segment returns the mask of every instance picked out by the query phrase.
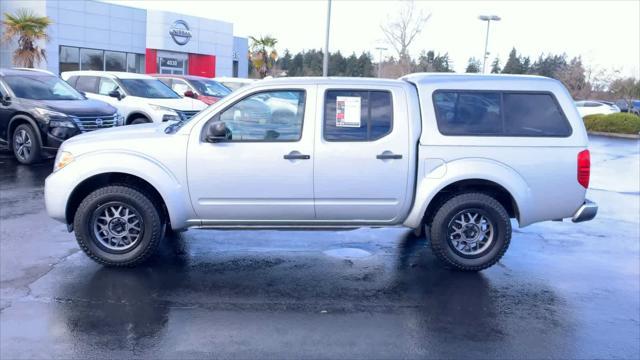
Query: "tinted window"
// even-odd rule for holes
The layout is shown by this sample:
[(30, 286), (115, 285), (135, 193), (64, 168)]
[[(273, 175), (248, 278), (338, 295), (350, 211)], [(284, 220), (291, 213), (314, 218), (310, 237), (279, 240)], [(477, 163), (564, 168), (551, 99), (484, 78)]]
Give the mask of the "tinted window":
[(92, 76), (79, 76), (77, 79), (75, 87), (78, 90), (85, 92), (92, 93), (96, 93), (97, 91), (97, 87), (99, 79), (98, 77)]
[(100, 71), (104, 70), (104, 58), (102, 50), (86, 49), (82, 48), (84, 49), (80, 49), (81, 67), (82, 70), (100, 70)]
[(16, 97), (37, 100), (80, 100), (85, 99), (67, 83), (57, 77), (51, 76), (5, 76), (4, 80), (14, 93)]
[(105, 51), (104, 56), (105, 54), (105, 71), (126, 71), (126, 65), (127, 61), (126, 57), (126, 53), (121, 52)]
[(500, 108), (500, 93), (496, 92), (457, 92), (443, 91), (435, 93), (434, 98), (438, 119), (438, 125), (440, 130), (443, 134), (450, 135), (482, 134), (486, 135), (491, 134), (498, 134), (502, 132), (502, 124)]
[(177, 94), (166, 85), (157, 79), (120, 79), (126, 93), (133, 96), (148, 98), (178, 98), (181, 97)]
[(77, 79), (78, 79), (78, 76), (71, 76), (70, 78), (66, 80), (71, 86), (75, 88)]
[(571, 132), (571, 127), (552, 94), (541, 93), (496, 92), (490, 91), (446, 91), (436, 91), (433, 96), (438, 127), (440, 132), (445, 135), (466, 135), (471, 136), (478, 135), (501, 136), (569, 136)]
[(220, 118), (231, 131), (231, 140), (242, 141), (296, 141), (301, 138), (305, 103), (305, 91), (270, 91), (255, 94), (243, 99), (221, 113)]
[(391, 94), (385, 91), (349, 90), (330, 90), (325, 93), (324, 116), (324, 139), (330, 141), (372, 141), (383, 137), (391, 131), (393, 114)]
[(549, 94), (533, 94), (511, 93), (504, 93), (504, 102), (505, 134), (509, 136), (569, 136), (571, 133), (571, 128), (561, 110), (553, 97)]

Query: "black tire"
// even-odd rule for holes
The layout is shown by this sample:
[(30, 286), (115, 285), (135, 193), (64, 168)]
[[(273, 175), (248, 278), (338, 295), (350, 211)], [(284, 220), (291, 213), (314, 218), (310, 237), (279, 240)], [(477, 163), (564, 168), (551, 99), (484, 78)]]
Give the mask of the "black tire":
[[(437, 210), (431, 225), (431, 234), (430, 241), (433, 252), (438, 258), (447, 264), (464, 271), (477, 271), (485, 269), (493, 265), (500, 260), (508, 248), (511, 237), (511, 226), (509, 217), (503, 206), (492, 197), (481, 193), (466, 193), (452, 197)], [(462, 243), (463, 248), (469, 243), (451, 240), (450, 229), (457, 230), (456, 223), (463, 227), (459, 222), (460, 216), (475, 214), (485, 218), (489, 222), (483, 223), (488, 227), (487, 223), (491, 223), (491, 240), (486, 240), (486, 245), (478, 245), (477, 254), (470, 254), (472, 250), (465, 253), (461, 250), (456, 248), (454, 242), (459, 245)], [(469, 236), (475, 236), (480, 228), (469, 225)], [(463, 235), (457, 235), (455, 239), (461, 239)]]
[(11, 147), (18, 162), (27, 165), (39, 162), (42, 158), (42, 146), (39, 134), (30, 124), (19, 124), (13, 132), (12, 137)]
[(130, 123), (130, 125), (141, 124), (149, 123), (151, 121), (145, 117), (135, 117)]
[[(105, 266), (136, 266), (146, 261), (156, 250), (164, 235), (164, 227), (160, 212), (153, 204), (151, 197), (137, 189), (126, 186), (106, 186), (91, 193), (79, 204), (74, 220), (74, 228), (77, 241), (82, 250), (93, 260)], [(133, 243), (132, 247), (125, 250), (116, 250), (107, 248), (105, 244), (99, 240), (95, 230), (94, 230), (96, 218), (105, 207), (118, 205), (123, 204), (142, 219), (141, 234)]]

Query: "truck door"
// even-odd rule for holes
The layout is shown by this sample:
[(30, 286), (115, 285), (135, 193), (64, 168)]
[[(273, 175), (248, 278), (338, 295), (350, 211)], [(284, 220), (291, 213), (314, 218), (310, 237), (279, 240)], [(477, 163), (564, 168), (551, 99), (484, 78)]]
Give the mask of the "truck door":
[(318, 93), (319, 117), (317, 121), (314, 164), (315, 209), (317, 219), (330, 223), (391, 223), (398, 222), (407, 196), (407, 178), (409, 174), (409, 122), (406, 115), (406, 104), (401, 90), (385, 88), (343, 88), (332, 86), (319, 86)]
[(313, 143), (315, 112), (315, 86), (302, 86), (298, 88), (259, 90), (244, 97), (217, 113), (208, 123), (223, 122), (229, 130), (226, 141), (212, 143), (204, 140), (208, 125), (192, 130), (187, 155), (187, 168), (189, 189), (193, 206), (204, 225), (249, 224), (276, 224), (283, 221), (313, 221), (315, 217), (313, 205)]

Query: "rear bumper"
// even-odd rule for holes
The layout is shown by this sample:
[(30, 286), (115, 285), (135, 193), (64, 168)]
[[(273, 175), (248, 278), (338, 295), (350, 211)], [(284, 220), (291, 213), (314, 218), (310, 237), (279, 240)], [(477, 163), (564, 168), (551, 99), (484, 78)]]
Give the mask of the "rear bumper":
[(580, 222), (592, 220), (596, 216), (598, 209), (597, 204), (585, 198), (585, 201), (576, 212), (572, 218), (572, 222)]

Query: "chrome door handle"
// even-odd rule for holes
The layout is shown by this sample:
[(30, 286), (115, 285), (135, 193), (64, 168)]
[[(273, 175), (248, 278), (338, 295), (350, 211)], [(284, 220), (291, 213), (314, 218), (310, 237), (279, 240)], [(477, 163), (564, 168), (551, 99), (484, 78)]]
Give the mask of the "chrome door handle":
[(302, 154), (297, 151), (293, 151), (288, 154), (287, 154), (282, 157), (286, 160), (306, 160), (310, 159), (310, 155), (308, 155)]
[(376, 155), (376, 159), (383, 160), (398, 159), (402, 159), (403, 156), (400, 154), (394, 154), (388, 151), (386, 151), (381, 154)]

